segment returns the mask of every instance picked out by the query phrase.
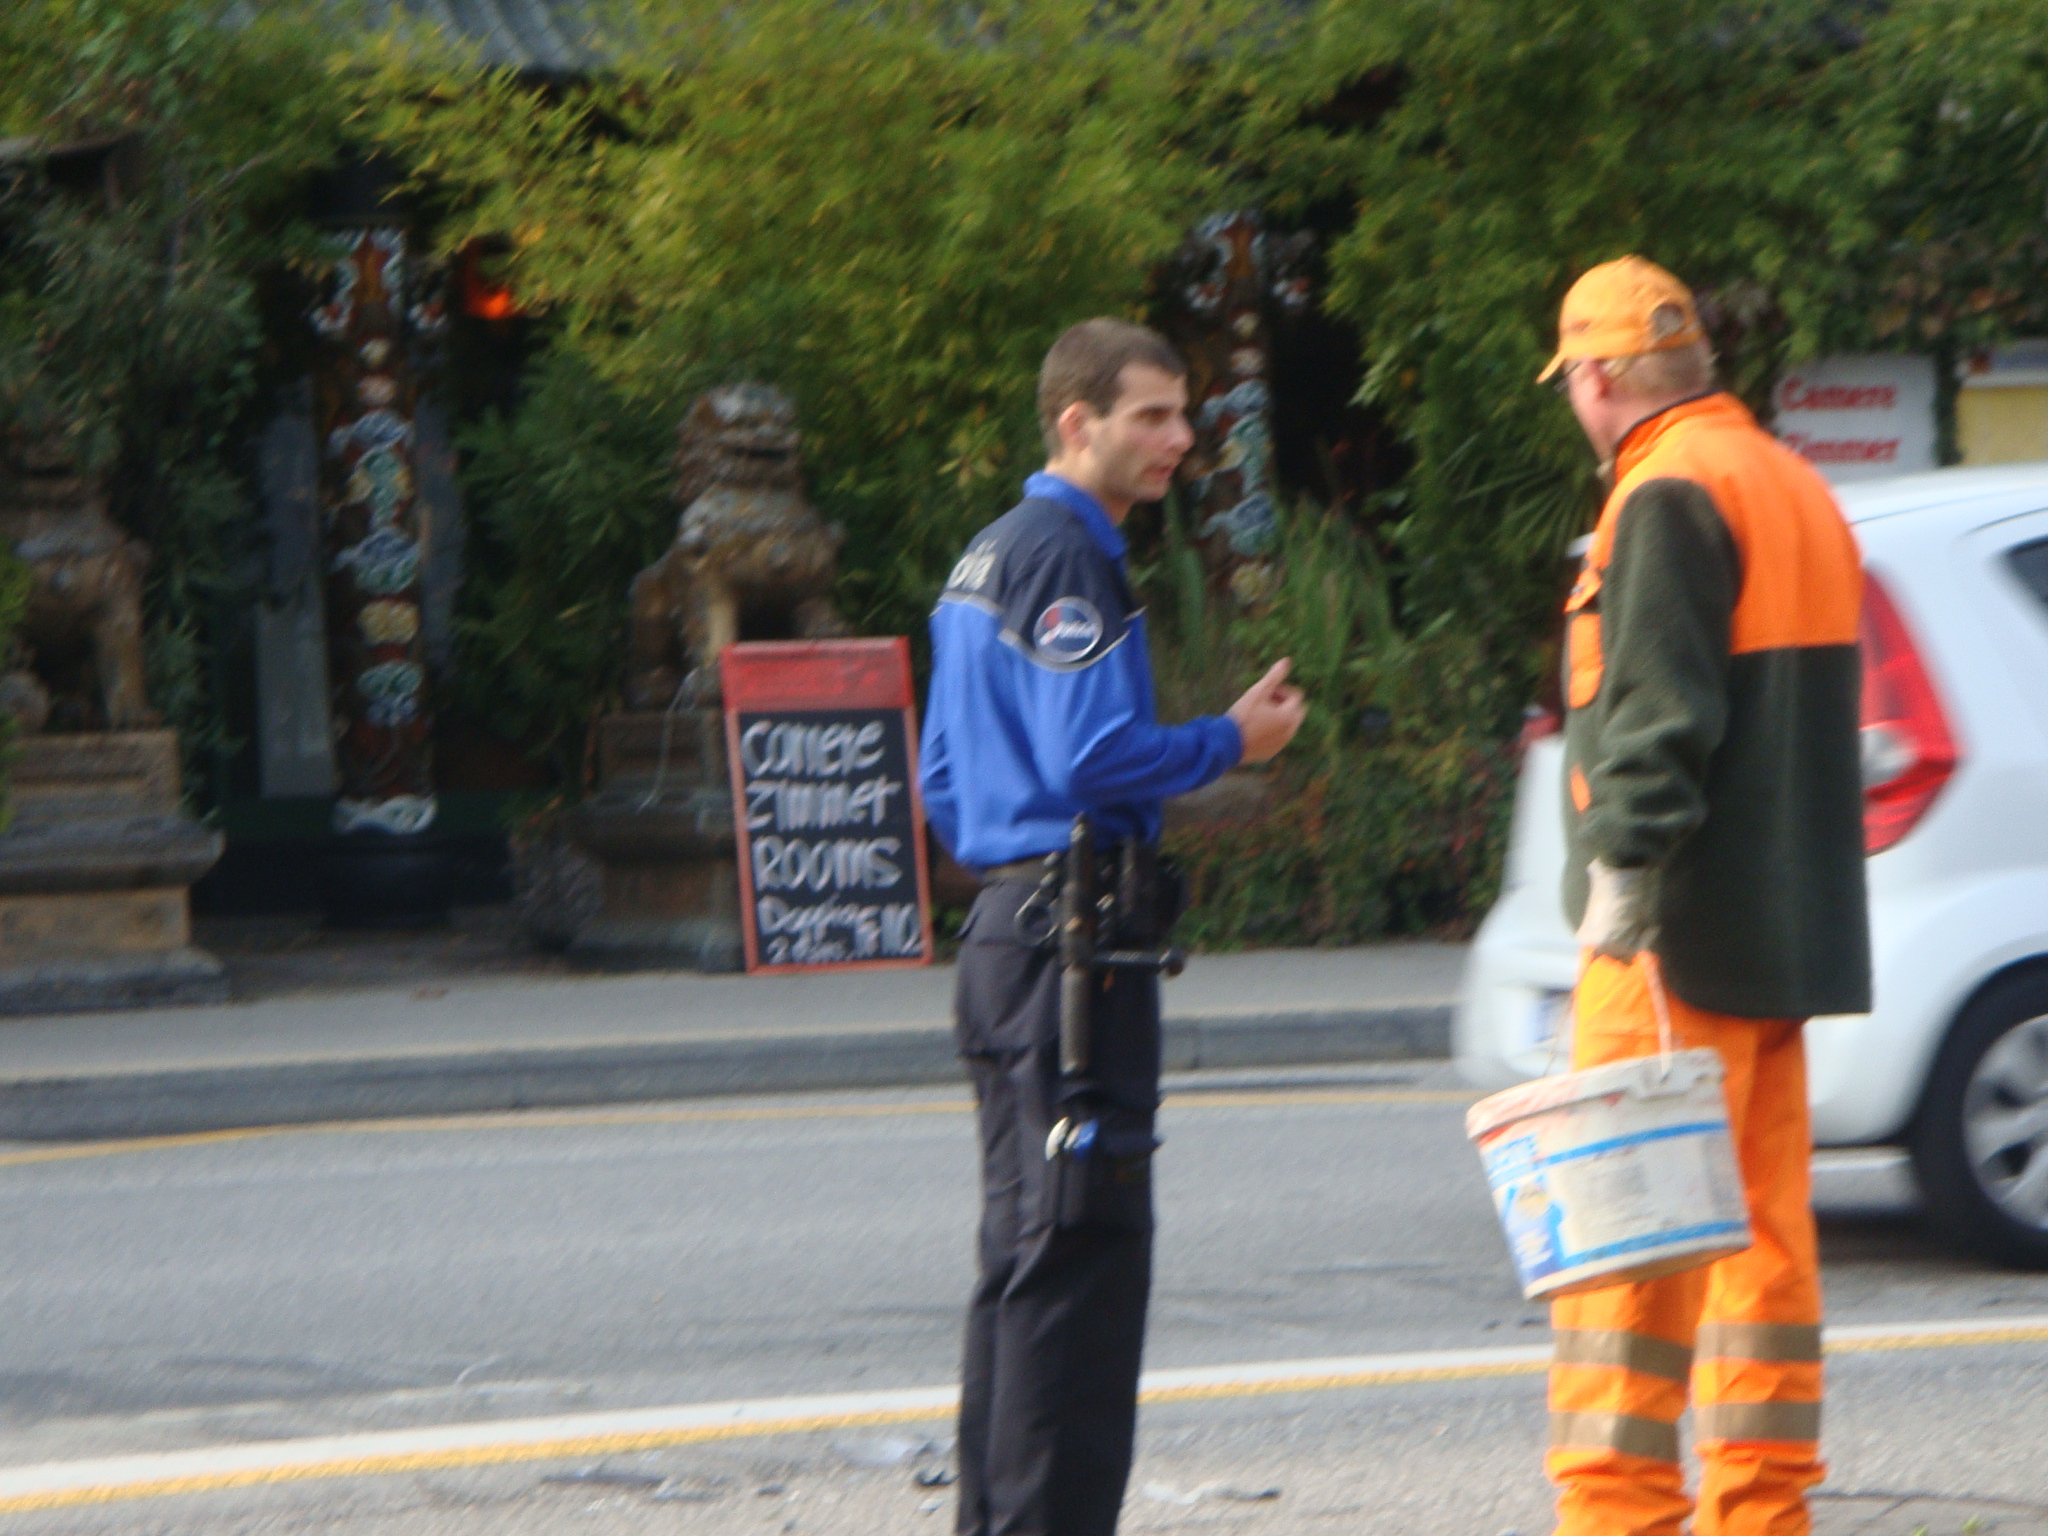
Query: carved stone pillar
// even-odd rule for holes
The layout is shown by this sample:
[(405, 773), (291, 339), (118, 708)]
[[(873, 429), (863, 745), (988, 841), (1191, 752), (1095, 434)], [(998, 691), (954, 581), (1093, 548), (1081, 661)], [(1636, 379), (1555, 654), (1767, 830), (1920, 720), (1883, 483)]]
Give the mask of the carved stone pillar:
[(420, 491), (415, 449), (421, 347), (445, 322), (409, 259), (407, 233), (397, 226), (362, 226), (331, 234), (336, 261), (326, 299), (310, 317), (322, 344), (314, 375), (315, 419), (319, 440), (330, 696), (338, 786), (332, 826), (340, 839), (329, 894), (331, 919), (352, 925), (432, 921), (446, 913), (446, 861), (426, 839), (437, 814), (422, 602), (431, 531)]
[(1268, 590), (1276, 525), (1272, 463), (1272, 327), (1306, 307), (1309, 236), (1272, 237), (1256, 210), (1237, 210), (1208, 217), (1191, 233), (1168, 269), (1166, 328), (1189, 365), (1190, 414), (1198, 439), (1180, 470), (1193, 516), (1192, 536), (1201, 544), (1209, 572), (1243, 602), (1254, 602)]

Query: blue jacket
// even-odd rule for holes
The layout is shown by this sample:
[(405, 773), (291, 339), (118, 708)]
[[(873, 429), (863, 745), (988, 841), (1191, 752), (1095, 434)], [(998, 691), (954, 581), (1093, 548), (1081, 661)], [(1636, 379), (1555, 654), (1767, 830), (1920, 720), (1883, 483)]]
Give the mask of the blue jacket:
[(1174, 727), (1156, 721), (1143, 610), (1131, 599), (1124, 568), (1125, 542), (1096, 499), (1066, 481), (1042, 472), (1029, 477), (1023, 502), (974, 537), (948, 579), (931, 619), (934, 660), (921, 747), (921, 784), (927, 817), (952, 854), (968, 867), (985, 868), (1065, 848), (1074, 816), (1087, 812), (1099, 838), (1157, 839), (1163, 799), (1207, 784), (1240, 760), (1241, 735), (1228, 717), (1208, 716)]

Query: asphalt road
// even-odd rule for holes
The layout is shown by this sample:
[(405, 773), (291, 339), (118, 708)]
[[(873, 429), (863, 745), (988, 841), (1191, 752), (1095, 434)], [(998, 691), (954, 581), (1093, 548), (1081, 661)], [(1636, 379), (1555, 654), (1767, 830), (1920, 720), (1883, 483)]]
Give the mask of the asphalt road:
[[(195, 1137), (155, 1145), (0, 1148), (0, 1313), (9, 1343), (0, 1373), (0, 1467), (350, 1433), (749, 1399), (939, 1386), (952, 1380), (975, 1208), (971, 1120), (958, 1094), (936, 1090)], [(1160, 1168), (1161, 1237), (1148, 1370), (1429, 1352), (1535, 1350), (1548, 1341), (1542, 1310), (1520, 1302), (1460, 1120), (1469, 1096), (1438, 1067), (1326, 1076), (1307, 1086), (1254, 1080), (1189, 1082), (1169, 1100)], [(949, 1519), (910, 1473), (944, 1466), (944, 1414), (899, 1423), (508, 1459), (503, 1463), (10, 1513), (8, 1530), (133, 1533), (321, 1528), (369, 1536), (540, 1530), (932, 1530)], [(1500, 1373), (1188, 1397), (1149, 1406), (1127, 1529), (1537, 1531), (1543, 1523), (1541, 1375), (1513, 1361)], [(1861, 1349), (1831, 1364), (1829, 1530), (2048, 1532), (2048, 1341), (2034, 1338)], [(1832, 1323), (1872, 1325), (2048, 1316), (2048, 1276), (2006, 1274), (1942, 1251), (1918, 1227), (1909, 1184), (1886, 1153), (1824, 1158), (1819, 1184)]]

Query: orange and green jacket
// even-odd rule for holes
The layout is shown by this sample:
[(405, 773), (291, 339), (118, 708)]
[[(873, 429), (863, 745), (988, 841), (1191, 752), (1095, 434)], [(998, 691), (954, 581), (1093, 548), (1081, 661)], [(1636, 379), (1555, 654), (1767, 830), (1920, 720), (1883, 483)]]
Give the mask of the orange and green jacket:
[(1567, 911), (1575, 927), (1584, 913), (1589, 860), (1647, 870), (1659, 935), (1654, 947), (1671, 990), (1694, 1007), (1745, 1017), (1786, 1018), (1867, 1010), (1870, 985), (1859, 753), (1861, 567), (1855, 543), (1823, 479), (1762, 429), (1737, 399), (1721, 392), (1679, 403), (1635, 425), (1617, 450), (1614, 482), (1566, 609)]

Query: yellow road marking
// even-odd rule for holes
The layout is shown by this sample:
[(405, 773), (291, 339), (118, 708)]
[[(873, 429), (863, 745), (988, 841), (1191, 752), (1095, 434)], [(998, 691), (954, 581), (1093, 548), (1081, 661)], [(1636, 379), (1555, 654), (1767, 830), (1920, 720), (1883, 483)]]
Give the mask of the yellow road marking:
[[(318, 1122), (22, 1148), (0, 1153), (0, 1168), (208, 1146), (298, 1135), (405, 1134), (536, 1127), (563, 1128), (666, 1124), (720, 1123), (877, 1118), (907, 1115), (950, 1115), (970, 1112), (970, 1099), (947, 1099), (889, 1104), (805, 1105), (485, 1112), (470, 1115)], [(1312, 1104), (1332, 1105), (1471, 1102), (1480, 1095), (1464, 1090), (1409, 1090), (1277, 1089), (1253, 1091), (1184, 1092), (1170, 1096), (1169, 1108), (1231, 1108)]]
[(929, 1409), (903, 1409), (792, 1418), (638, 1433), (587, 1436), (277, 1466), (53, 1491), (0, 1499), (0, 1515), (292, 1482), (387, 1475), (514, 1463), (612, 1455), (730, 1439), (940, 1421), (951, 1417), (956, 1408), (945, 1406)]
[[(717, 1441), (941, 1421), (956, 1411), (952, 1401), (936, 1401), (928, 1406), (802, 1415), (642, 1431), (488, 1443), (428, 1451), (345, 1457), (152, 1479), (58, 1489), (0, 1498), (0, 1513), (21, 1513), (265, 1485), (614, 1455)], [(1491, 1362), (1280, 1376), (1161, 1387), (1141, 1392), (1141, 1403), (1157, 1404), (1544, 1374), (1548, 1361), (1524, 1358)], [(1955, 1348), (2010, 1343), (2048, 1343), (2048, 1326), (1870, 1334), (1826, 1342), (1827, 1354)]]
[(737, 1122), (962, 1113), (973, 1107), (965, 1099), (884, 1105), (854, 1105), (829, 1107), (751, 1106), (716, 1109), (486, 1112), (470, 1115), (336, 1121), (266, 1126), (19, 1149), (0, 1154), (0, 1167), (206, 1146), (252, 1140), (305, 1135), (357, 1135), (468, 1131), (528, 1127), (622, 1126), (640, 1124)]
[(1167, 1096), (1166, 1108), (1252, 1107), (1267, 1105), (1326, 1104), (1472, 1103), (1485, 1096), (1478, 1091), (1462, 1089), (1300, 1089), (1189, 1091)]
[(2031, 1327), (2023, 1326), (2003, 1329), (1961, 1330), (1928, 1333), (1904, 1333), (1829, 1340), (1824, 1343), (1824, 1354), (1844, 1354), (1961, 1347), (1980, 1344), (2048, 1342), (2048, 1327)]

